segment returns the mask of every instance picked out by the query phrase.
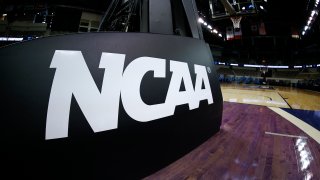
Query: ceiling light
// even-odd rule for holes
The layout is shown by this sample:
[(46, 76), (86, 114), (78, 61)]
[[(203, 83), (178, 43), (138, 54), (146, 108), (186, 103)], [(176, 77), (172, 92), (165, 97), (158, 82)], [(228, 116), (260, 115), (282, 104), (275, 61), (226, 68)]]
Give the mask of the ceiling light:
[(215, 29), (213, 29), (213, 33), (217, 33), (216, 34), (219, 32)]
[(23, 39), (24, 38), (11, 37), (10, 38), (9, 36), (8, 41), (22, 41)]
[(217, 35), (220, 37), (222, 37), (222, 34), (220, 33)]
[(264, 10), (263, 9), (265, 8), (261, 5), (260, 4), (260, 9)]
[(4, 17), (8, 15), (6, 14), (1, 15)]
[(212, 27), (211, 25), (210, 25), (207, 26), (211, 31)]
[(293, 34), (290, 36), (295, 39), (299, 39), (299, 35)]
[(242, 10), (245, 10), (247, 8), (243, 7), (242, 6)]
[(207, 26), (207, 23), (206, 22), (202, 23), (206, 26)]
[(198, 18), (198, 22), (200, 23), (204, 23), (204, 20), (202, 18)]
[(305, 32), (309, 27), (310, 26), (305, 26), (304, 28)]
[(305, 31), (304, 32), (303, 30), (302, 35), (305, 35)]

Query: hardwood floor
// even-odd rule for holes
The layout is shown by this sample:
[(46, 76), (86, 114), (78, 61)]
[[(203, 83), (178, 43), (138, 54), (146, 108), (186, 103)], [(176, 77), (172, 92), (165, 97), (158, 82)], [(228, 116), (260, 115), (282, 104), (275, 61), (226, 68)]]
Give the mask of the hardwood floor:
[(221, 84), (221, 88), (223, 96), (224, 101), (231, 102), (236, 102), (240, 103), (261, 105), (265, 106), (274, 107), (287, 108), (309, 110), (320, 110), (320, 92), (313, 91), (300, 89), (292, 87), (280, 87), (274, 86), (273, 89), (269, 89), (257, 88), (258, 86), (254, 85), (238, 84)]
[(282, 96), (293, 109), (313, 110), (320, 110), (320, 92), (311, 91), (307, 90), (300, 89), (287, 87), (276, 87), (277, 92)]
[(285, 108), (290, 108), (289, 106), (279, 94), (275, 91), (264, 91), (266, 90), (261, 91), (253, 90), (236, 89), (231, 89), (223, 88), (222, 91), (224, 101), (233, 102), (243, 103), (248, 104), (254, 104), (259, 105), (276, 107)]
[(224, 102), (224, 110), (221, 131), (212, 137), (203, 144), (182, 158), (163, 169), (145, 178), (146, 179), (291, 179), (320, 179), (320, 145), (301, 130), (268, 108), (263, 106)]

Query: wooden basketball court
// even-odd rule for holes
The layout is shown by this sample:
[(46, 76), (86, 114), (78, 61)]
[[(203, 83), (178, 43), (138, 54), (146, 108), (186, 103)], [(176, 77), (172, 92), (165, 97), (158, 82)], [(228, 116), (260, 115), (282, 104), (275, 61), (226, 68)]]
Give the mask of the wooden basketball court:
[(285, 111), (290, 109), (299, 111), (308, 110), (320, 119), (320, 93), (292, 88), (282, 87), (259, 87), (257, 86), (221, 84), (224, 101), (224, 107), (223, 118), (220, 132), (213, 136), (199, 147), (175, 162), (163, 169), (145, 178), (146, 179), (309, 179), (320, 179), (320, 131), (311, 125)]
[(277, 86), (279, 87), (271, 86), (272, 87), (266, 86), (252, 85), (230, 84), (221, 84), (221, 87), (224, 101), (260, 105), (275, 107), (287, 108), (309, 110), (320, 110), (320, 92), (313, 91), (300, 89), (292, 87), (283, 87)]

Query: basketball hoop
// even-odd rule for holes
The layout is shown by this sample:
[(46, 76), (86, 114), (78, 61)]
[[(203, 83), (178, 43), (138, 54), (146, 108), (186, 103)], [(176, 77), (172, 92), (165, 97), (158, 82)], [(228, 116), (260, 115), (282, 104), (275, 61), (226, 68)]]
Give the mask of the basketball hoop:
[(234, 16), (230, 17), (230, 18), (233, 24), (234, 29), (240, 29), (240, 24), (242, 17), (243, 16)]

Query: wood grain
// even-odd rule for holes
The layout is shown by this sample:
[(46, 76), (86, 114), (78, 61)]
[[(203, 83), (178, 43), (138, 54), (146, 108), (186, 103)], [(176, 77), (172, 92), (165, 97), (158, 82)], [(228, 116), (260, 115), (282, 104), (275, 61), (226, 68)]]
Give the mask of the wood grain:
[[(320, 179), (320, 145), (302, 131), (286, 120), (266, 107), (253, 105), (224, 102), (224, 110), (221, 131), (208, 140), (203, 144), (182, 158), (163, 169), (145, 178), (146, 179), (304, 179), (308, 177), (312, 179)], [(304, 136), (308, 138), (303, 148), (297, 146), (298, 138), (288, 137), (267, 134), (264, 132), (270, 132), (300, 136)], [(302, 169), (301, 154), (305, 149), (310, 153), (308, 157), (312, 159), (306, 169)]]
[(269, 89), (253, 88), (258, 85), (236, 84), (230, 84), (222, 83), (221, 88), (224, 101), (231, 102), (236, 102), (240, 103), (260, 105), (272, 107), (288, 108), (308, 110), (320, 110), (320, 92), (317, 92), (308, 90), (300, 89), (293, 87), (287, 87), (273, 86), (274, 89)]

